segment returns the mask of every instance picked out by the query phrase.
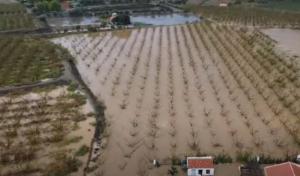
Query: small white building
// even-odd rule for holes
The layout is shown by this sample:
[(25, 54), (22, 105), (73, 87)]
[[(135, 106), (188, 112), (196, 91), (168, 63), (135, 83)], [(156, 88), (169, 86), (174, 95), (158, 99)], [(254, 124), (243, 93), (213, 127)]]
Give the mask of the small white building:
[(229, 2), (227, 1), (229, 0), (219, 0), (219, 7), (228, 7)]
[(204, 157), (187, 157), (187, 167), (188, 171), (187, 175), (190, 176), (214, 176), (214, 168), (213, 159), (211, 156), (208, 156)]

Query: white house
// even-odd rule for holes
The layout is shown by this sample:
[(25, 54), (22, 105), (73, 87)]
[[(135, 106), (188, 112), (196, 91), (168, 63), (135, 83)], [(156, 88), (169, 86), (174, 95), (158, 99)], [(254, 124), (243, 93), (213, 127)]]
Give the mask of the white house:
[(229, 2), (227, 1), (229, 0), (219, 0), (219, 6), (222, 7), (228, 7)]
[(187, 167), (188, 171), (187, 175), (190, 176), (213, 176), (214, 174), (214, 169), (213, 158), (210, 156), (206, 156), (208, 157), (187, 157)]

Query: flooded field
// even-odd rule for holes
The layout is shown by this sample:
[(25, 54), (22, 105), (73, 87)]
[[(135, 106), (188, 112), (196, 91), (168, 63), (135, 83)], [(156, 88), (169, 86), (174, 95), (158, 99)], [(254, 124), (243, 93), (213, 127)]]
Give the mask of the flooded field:
[(206, 154), (216, 155), (221, 154), (227, 154), (233, 158), (242, 153), (249, 152), (254, 156), (263, 155), (278, 158), (299, 153), (300, 135), (300, 126), (299, 121), (300, 113), (299, 94), (300, 80), (297, 76), (299, 70), (287, 60), (275, 55), (268, 47), (269, 43), (263, 34), (250, 30), (246, 32), (234, 27), (203, 23), (197, 24), (155, 27), (93, 34), (72, 35), (54, 39), (54, 43), (60, 44), (69, 50), (76, 60), (77, 67), (83, 79), (100, 101), (103, 101), (107, 108), (105, 113), (107, 122), (107, 127), (102, 135), (101, 154), (96, 163), (97, 168), (96, 173), (107, 176), (126, 175), (167, 175), (167, 169), (163, 172), (154, 168), (151, 160), (168, 161), (175, 157), (182, 158), (187, 155)]
[(50, 87), (44, 90), (33, 90), (30, 92), (24, 92), (16, 94), (9, 94), (0, 96), (0, 176), (23, 175), (65, 175), (74, 172), (74, 175), (83, 175), (84, 164), (88, 161), (88, 154), (91, 142), (94, 135), (94, 127), (90, 124), (95, 123), (95, 118), (89, 116), (86, 114), (93, 114), (93, 109), (90, 103), (85, 101), (84, 97), (73, 92), (69, 92), (65, 85), (60, 87)]
[(284, 29), (278, 29), (274, 28), (276, 29), (268, 29), (262, 30), (265, 34), (269, 35), (272, 39), (276, 40), (279, 44), (278, 47), (283, 50), (289, 53), (290, 54), (300, 56), (300, 30)]

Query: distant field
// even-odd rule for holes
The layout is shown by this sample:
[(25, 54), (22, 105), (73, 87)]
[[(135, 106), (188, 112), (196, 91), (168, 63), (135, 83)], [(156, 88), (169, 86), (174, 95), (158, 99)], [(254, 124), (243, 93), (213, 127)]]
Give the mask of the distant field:
[(15, 3), (0, 3), (0, 31), (7, 30), (27, 29), (31, 29), (35, 28), (34, 22), (32, 16), (29, 14), (27, 14), (26, 10), (22, 5)]
[(188, 0), (187, 3), (188, 4), (194, 4), (209, 5), (218, 5), (218, 3), (219, 5), (218, 0)]
[(219, 22), (223, 24), (229, 24), (246, 25), (251, 26), (274, 27), (300, 27), (300, 13), (288, 12), (282, 12), (273, 10), (269, 10), (261, 8), (257, 8), (240, 6), (236, 6), (224, 8), (215, 6), (204, 6), (186, 5), (185, 9), (199, 14), (209, 19)]
[(59, 76), (62, 72), (63, 68), (61, 63), (63, 55), (63, 51), (60, 51), (59, 48), (54, 45), (53, 44), (42, 39), (36, 39), (14, 38), (9, 37), (7, 38), (0, 38), (0, 86), (13, 85), (23, 84), (35, 82), (47, 78), (54, 78)]
[(14, 0), (0, 0), (0, 3), (8, 3), (6, 4), (11, 3), (16, 3), (18, 1)]
[(262, 7), (278, 10), (282, 10), (298, 12), (300, 13), (300, 1), (292, 0), (290, 1), (270, 1), (269, 3), (262, 5), (258, 5), (261, 7)]

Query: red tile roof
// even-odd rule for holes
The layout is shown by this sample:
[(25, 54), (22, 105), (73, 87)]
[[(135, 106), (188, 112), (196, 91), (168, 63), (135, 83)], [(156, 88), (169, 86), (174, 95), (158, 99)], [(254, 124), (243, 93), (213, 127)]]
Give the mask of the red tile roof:
[(300, 176), (300, 165), (299, 165), (292, 163), (291, 165), (293, 169), (295, 176)]
[(300, 165), (294, 164), (296, 163), (287, 162), (286, 163), (278, 164), (271, 166), (269, 166), (265, 167), (265, 175), (268, 176), (300, 176)]
[(199, 157), (199, 158), (194, 157), (196, 158), (191, 158), (189, 159), (188, 157), (187, 164), (189, 169), (192, 168), (213, 168), (213, 159), (211, 158), (203, 158)]

